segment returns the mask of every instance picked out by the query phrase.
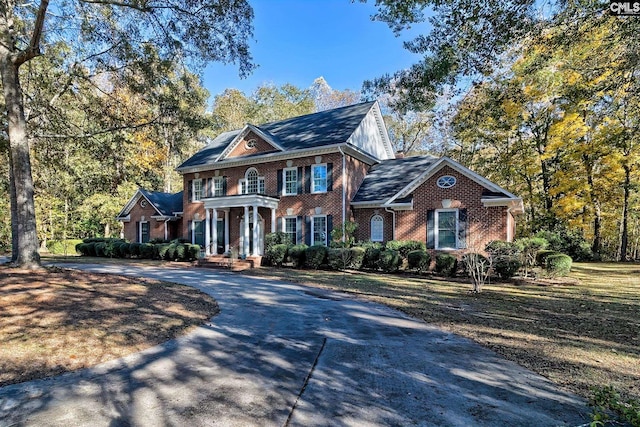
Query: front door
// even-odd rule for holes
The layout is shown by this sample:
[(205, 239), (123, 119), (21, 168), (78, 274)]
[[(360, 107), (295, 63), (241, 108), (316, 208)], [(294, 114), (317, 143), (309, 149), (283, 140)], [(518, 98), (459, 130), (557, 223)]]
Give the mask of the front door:
[(223, 218), (219, 218), (217, 222), (217, 253), (222, 254), (220, 253), (224, 253), (225, 249), (225, 238), (224, 234), (225, 230), (224, 224), (224, 220)]

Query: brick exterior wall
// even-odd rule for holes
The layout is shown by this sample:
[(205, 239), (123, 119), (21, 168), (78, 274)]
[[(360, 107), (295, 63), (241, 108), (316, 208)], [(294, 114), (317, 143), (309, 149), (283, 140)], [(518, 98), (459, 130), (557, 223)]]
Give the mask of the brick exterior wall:
[[(244, 178), (248, 169), (253, 168), (257, 170), (259, 177), (265, 177), (265, 195), (281, 199), (275, 215), (279, 218), (286, 216), (297, 216), (308, 217), (316, 215), (331, 215), (334, 228), (342, 222), (342, 153), (329, 153), (320, 155), (261, 163), (256, 165), (248, 165), (216, 169), (198, 173), (189, 173), (184, 175), (183, 209), (184, 213), (180, 234), (185, 238), (190, 239), (189, 221), (193, 220), (197, 214), (201, 221), (205, 218), (204, 204), (200, 202), (189, 202), (188, 182), (195, 179), (205, 179), (220, 176), (227, 177), (227, 196), (238, 195), (240, 191), (239, 181)], [(306, 193), (304, 183), (306, 179), (306, 167), (317, 164), (332, 164), (332, 191), (318, 194)], [(347, 156), (346, 166), (347, 198), (346, 214), (347, 220), (351, 218), (349, 201), (353, 198), (365, 175), (368, 168), (365, 163)], [(302, 168), (303, 194), (284, 196), (278, 194), (278, 171), (288, 167)], [(230, 221), (229, 225), (230, 245), (235, 246), (239, 244), (238, 237), (240, 233), (239, 227), (241, 218), (244, 214), (244, 208), (231, 208), (229, 216)], [(258, 214), (263, 217), (265, 234), (271, 232), (271, 213), (269, 208), (259, 208)], [(303, 237), (308, 231), (303, 229)], [(316, 208), (321, 212), (316, 214)], [(219, 217), (224, 214), (219, 211)]]
[(131, 222), (124, 222), (124, 238), (132, 242), (138, 242), (138, 231), (136, 228), (136, 222), (141, 221), (141, 219), (144, 215), (144, 220), (149, 222), (150, 236), (150, 240), (156, 238), (164, 239), (164, 221), (159, 221), (150, 217), (158, 214), (152, 206), (147, 201), (147, 206), (144, 208), (140, 206), (140, 201), (138, 201), (130, 212)]
[(383, 218), (383, 237), (385, 242), (388, 241), (393, 240), (393, 214), (377, 207), (376, 209), (370, 208), (358, 208), (353, 209), (354, 215), (354, 221), (358, 223), (358, 228), (356, 232), (356, 239), (359, 241), (367, 241), (371, 240), (371, 220), (374, 215), (381, 215)]
[[(243, 138), (232, 151), (228, 154), (227, 158), (240, 157), (251, 155), (261, 154), (278, 151), (277, 149), (268, 142), (262, 139), (253, 132), (249, 132), (246, 137)], [(252, 148), (247, 147), (245, 143), (250, 140), (256, 140), (256, 146)]]
[[(484, 207), (481, 202), (483, 187), (464, 175), (447, 166), (445, 166), (413, 191), (414, 205), (413, 211), (396, 211), (396, 231), (395, 240), (414, 240), (426, 242), (427, 234), (427, 211), (433, 209), (443, 209), (442, 201), (446, 199), (451, 200), (451, 208), (466, 208), (469, 222), (467, 241), (467, 251), (484, 252), (485, 245), (492, 240), (507, 240), (507, 217), (508, 213), (506, 207)], [(370, 219), (375, 214), (376, 210), (372, 209), (355, 209), (355, 217), (359, 225), (357, 238), (361, 240), (370, 240)], [(437, 186), (436, 181), (441, 175), (450, 175), (455, 177), (457, 181), (453, 188), (444, 189)], [(379, 209), (377, 213), (383, 215), (385, 240), (391, 239), (392, 215)], [(453, 252), (462, 253), (466, 251), (461, 250)]]

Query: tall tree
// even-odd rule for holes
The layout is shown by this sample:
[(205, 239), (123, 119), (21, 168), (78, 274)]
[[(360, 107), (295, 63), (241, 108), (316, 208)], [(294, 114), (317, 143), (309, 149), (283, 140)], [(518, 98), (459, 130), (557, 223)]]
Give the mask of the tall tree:
[(13, 257), (16, 264), (30, 267), (39, 265), (34, 199), (34, 190), (20, 71), (20, 67), (42, 54), (42, 47), (55, 40), (64, 39), (70, 47), (67, 62), (91, 71), (94, 76), (103, 71), (114, 71), (134, 65), (144, 70), (149, 62), (175, 57), (189, 59), (197, 63), (212, 61), (234, 62), (239, 64), (241, 75), (250, 72), (253, 67), (246, 40), (252, 35), (252, 9), (246, 1), (238, 0), (233, 2), (208, 0), (173, 1), (159, 0), (149, 2), (104, 0), (77, 0), (54, 2), (52, 6), (56, 13), (48, 13), (50, 0), (41, 0), (35, 3), (19, 3), (14, 0), (0, 2), (0, 68), (7, 119), (12, 183), (15, 199), (12, 204), (12, 224), (16, 224)]
[(322, 76), (315, 79), (310, 89), (313, 98), (315, 103), (315, 111), (323, 111), (350, 105), (358, 103), (360, 99), (360, 94), (356, 92), (347, 89), (343, 91), (333, 89)]

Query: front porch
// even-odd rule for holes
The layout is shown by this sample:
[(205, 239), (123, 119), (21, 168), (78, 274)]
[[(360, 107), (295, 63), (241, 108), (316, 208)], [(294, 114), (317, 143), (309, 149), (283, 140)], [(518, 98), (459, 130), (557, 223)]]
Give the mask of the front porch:
[(202, 199), (205, 211), (204, 228), (204, 242), (205, 256), (212, 256), (224, 254), (235, 256), (236, 254), (242, 258), (261, 257), (264, 253), (264, 236), (267, 231), (265, 217), (270, 218), (269, 233), (276, 230), (276, 211), (280, 199), (258, 194), (251, 194), (208, 198)]

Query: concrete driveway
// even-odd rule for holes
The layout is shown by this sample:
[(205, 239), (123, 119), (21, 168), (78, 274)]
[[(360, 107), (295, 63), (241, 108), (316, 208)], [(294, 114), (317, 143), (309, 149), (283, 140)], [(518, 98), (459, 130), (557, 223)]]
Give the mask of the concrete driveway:
[(143, 352), (82, 371), (50, 379), (0, 388), (0, 425), (93, 426), (319, 426), (432, 426), (576, 426), (588, 422), (588, 409), (584, 401), (555, 387), (547, 380), (467, 340), (442, 331), (385, 307), (337, 294), (278, 281), (251, 278), (236, 274), (196, 269), (138, 268), (115, 266), (76, 266), (93, 271), (139, 275), (197, 286), (217, 299), (222, 313), (190, 335)]

